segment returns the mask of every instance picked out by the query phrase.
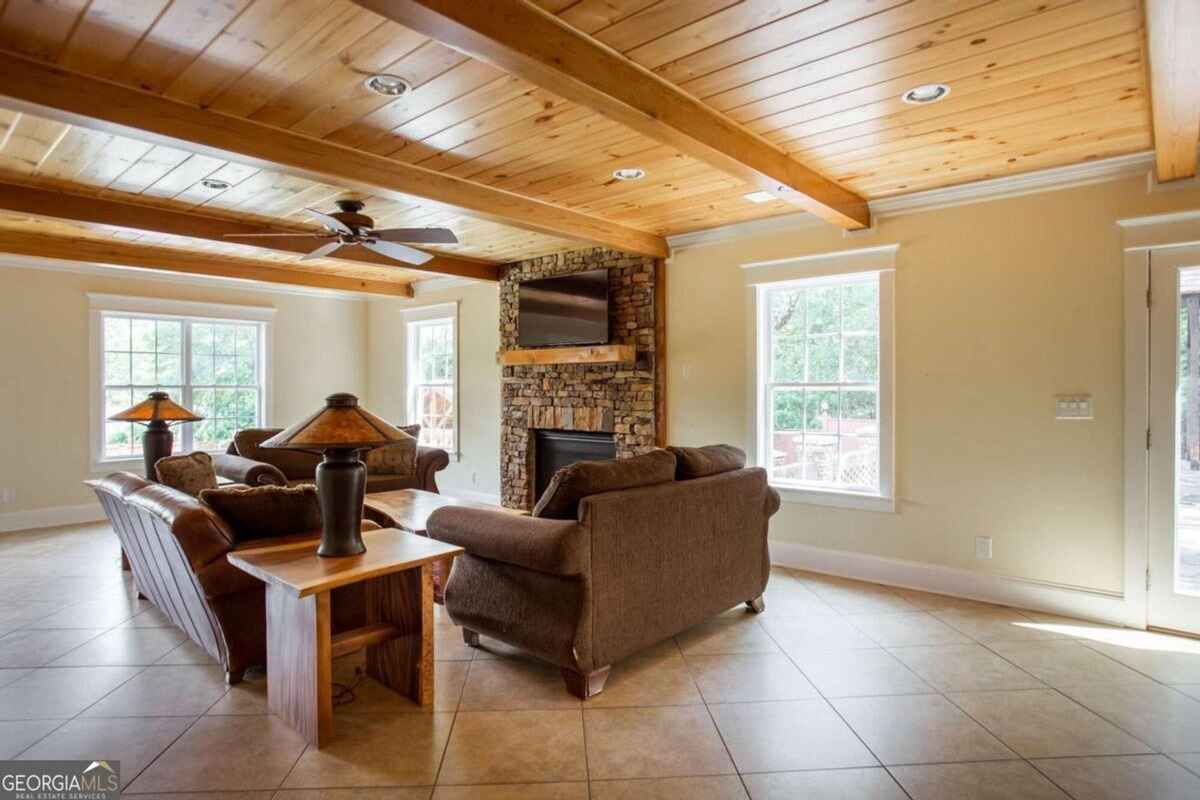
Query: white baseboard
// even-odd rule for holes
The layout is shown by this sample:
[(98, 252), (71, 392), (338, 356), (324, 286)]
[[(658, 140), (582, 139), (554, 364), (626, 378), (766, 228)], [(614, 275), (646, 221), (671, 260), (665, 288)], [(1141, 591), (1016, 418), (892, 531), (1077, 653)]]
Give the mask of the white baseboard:
[(860, 553), (822, 548), (804, 544), (769, 541), (771, 560), (773, 564), (900, 587), (937, 593), (1136, 628), (1145, 628), (1145, 620), (1136, 618), (1135, 610), (1122, 594), (1034, 580), (996, 575), (958, 568)]
[(0, 513), (0, 533), (93, 522), (105, 519), (104, 511), (97, 502), (79, 505), (54, 507), (21, 511)]

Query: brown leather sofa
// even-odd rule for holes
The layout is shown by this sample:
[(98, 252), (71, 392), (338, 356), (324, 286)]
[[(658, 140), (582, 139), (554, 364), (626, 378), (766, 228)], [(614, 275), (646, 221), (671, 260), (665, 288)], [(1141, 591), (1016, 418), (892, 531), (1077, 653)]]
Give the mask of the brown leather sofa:
[[(316, 465), (321, 461), (322, 456), (299, 451), (261, 448), (261, 443), (282, 430), (275, 428), (249, 428), (238, 431), (224, 454), (218, 454), (213, 457), (213, 465), (218, 475), (234, 482), (252, 486), (265, 485), (291, 485), (314, 482)], [(449, 457), (446, 451), (437, 448), (417, 447), (416, 470), (412, 475), (373, 474), (368, 470), (366, 493), (389, 491), (411, 488), (438, 493), (435, 474), (449, 464)]]
[[(239, 682), (246, 667), (266, 665), (265, 587), (262, 582), (228, 563), (225, 555), (231, 551), (303, 539), (319, 539), (319, 530), (282, 538), (239, 540), (227, 522), (198, 499), (177, 490), (122, 472), (86, 482), (96, 493), (128, 559), (138, 591), (165, 614), (201, 648), (224, 666), (229, 683)], [(336, 631), (361, 626), (364, 608), (362, 593), (338, 591), (332, 624)], [(377, 524), (363, 520), (364, 529), (378, 528)]]
[(760, 468), (741, 468), (701, 477), (592, 494), (579, 500), (574, 519), (554, 519), (461, 507), (441, 508), (430, 516), (427, 527), (431, 537), (466, 548), (467, 553), (456, 560), (445, 591), (445, 606), (453, 622), (463, 626), (466, 643), (478, 646), (481, 633), (525, 650), (560, 667), (569, 691), (585, 699), (600, 692), (611, 664), (744, 602), (754, 611), (761, 611), (770, 568), (767, 542), (768, 520), (779, 508), (779, 497)]

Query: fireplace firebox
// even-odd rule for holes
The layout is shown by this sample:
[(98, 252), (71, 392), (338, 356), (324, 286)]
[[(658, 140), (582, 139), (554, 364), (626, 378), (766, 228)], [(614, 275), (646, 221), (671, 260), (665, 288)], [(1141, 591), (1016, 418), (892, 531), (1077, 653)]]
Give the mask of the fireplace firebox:
[(533, 431), (535, 478), (533, 502), (537, 502), (557, 470), (579, 461), (612, 459), (616, 457), (616, 447), (613, 435), (609, 433), (539, 429)]

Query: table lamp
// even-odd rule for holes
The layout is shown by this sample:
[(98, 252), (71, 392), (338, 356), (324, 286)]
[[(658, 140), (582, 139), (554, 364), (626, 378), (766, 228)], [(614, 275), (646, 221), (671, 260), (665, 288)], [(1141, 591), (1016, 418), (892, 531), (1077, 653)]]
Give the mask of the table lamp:
[(145, 472), (147, 480), (156, 481), (155, 464), (158, 460), (171, 455), (173, 444), (173, 434), (169, 426), (180, 423), (199, 421), (204, 418), (173, 402), (165, 391), (150, 392), (147, 399), (115, 415), (108, 417), (110, 421), (132, 422), (146, 425), (146, 430), (142, 438)]
[(317, 466), (315, 476), (322, 517), (322, 534), (317, 552), (319, 556), (336, 557), (362, 554), (366, 549), (360, 533), (366, 482), (366, 467), (359, 458), (359, 452), (407, 441), (415, 442), (414, 438), (359, 406), (357, 397), (351, 394), (339, 393), (327, 396), (325, 406), (307, 418), (262, 442), (261, 447), (297, 450), (323, 454), (323, 461)]

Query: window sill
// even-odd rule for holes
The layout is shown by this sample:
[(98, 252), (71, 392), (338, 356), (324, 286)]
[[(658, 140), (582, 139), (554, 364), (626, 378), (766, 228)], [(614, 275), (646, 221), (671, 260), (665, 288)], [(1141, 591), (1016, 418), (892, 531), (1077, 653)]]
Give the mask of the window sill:
[(817, 505), (830, 507), (869, 511), (883, 513), (896, 513), (895, 497), (848, 492), (828, 491), (784, 485), (771, 484), (779, 493), (783, 502), (791, 504)]
[[(128, 457), (116, 457), (96, 459), (92, 460), (90, 465), (92, 474), (105, 474), (115, 471), (132, 471), (141, 476), (144, 469), (144, 458), (140, 455)], [(214, 457), (227, 452), (223, 447), (219, 449), (202, 451)], [(173, 450), (172, 455), (186, 454), (183, 451)]]
[(135, 471), (140, 475), (144, 468), (144, 459), (140, 456), (121, 458), (93, 459), (90, 466), (92, 474), (106, 474), (116, 471)]

